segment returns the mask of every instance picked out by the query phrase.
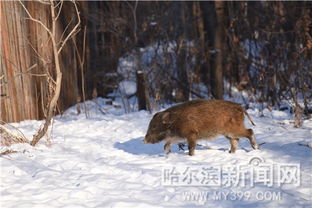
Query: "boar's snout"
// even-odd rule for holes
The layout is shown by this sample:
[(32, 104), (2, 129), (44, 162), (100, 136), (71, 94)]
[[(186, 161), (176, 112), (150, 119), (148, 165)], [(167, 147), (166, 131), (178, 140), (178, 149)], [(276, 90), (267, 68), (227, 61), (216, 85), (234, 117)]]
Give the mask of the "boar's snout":
[(146, 136), (145, 137), (143, 141), (145, 145), (146, 144), (152, 143), (150, 138)]
[(155, 140), (155, 135), (146, 134), (146, 135), (143, 141), (145, 144), (152, 144), (157, 143), (156, 138)]
[(146, 137), (141, 141), (145, 144), (148, 144)]

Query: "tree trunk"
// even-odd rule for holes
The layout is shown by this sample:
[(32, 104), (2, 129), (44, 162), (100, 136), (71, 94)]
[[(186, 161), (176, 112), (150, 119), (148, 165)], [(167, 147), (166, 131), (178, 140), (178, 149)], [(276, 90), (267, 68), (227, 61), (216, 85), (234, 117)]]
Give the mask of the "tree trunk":
[(138, 71), (136, 72), (137, 82), (137, 90), (138, 106), (139, 110), (148, 110), (150, 113), (151, 111), (149, 99), (148, 92), (146, 88), (146, 85), (144, 73), (142, 71)]
[(215, 60), (214, 75), (213, 80), (214, 78), (214, 84), (212, 85), (213, 89), (212, 88), (213, 96), (217, 99), (223, 99), (223, 69), (224, 49), (223, 44), (225, 43), (224, 22), (224, 2), (222, 1), (215, 1), (216, 20), (217, 26), (216, 26), (214, 42), (214, 46), (216, 53)]
[(188, 78), (187, 67), (187, 63), (186, 61), (187, 57), (187, 53), (186, 49), (187, 45), (186, 43), (187, 39), (187, 32), (186, 23), (187, 25), (185, 14), (186, 16), (186, 6), (187, 6), (186, 2), (181, 2), (180, 6), (181, 12), (181, 20), (183, 24), (183, 32), (182, 36), (179, 40), (178, 44), (177, 59), (177, 70), (178, 78), (181, 83), (185, 86), (181, 88), (182, 93), (182, 97), (181, 101), (187, 101), (189, 98), (190, 92), (189, 94), (190, 84)]

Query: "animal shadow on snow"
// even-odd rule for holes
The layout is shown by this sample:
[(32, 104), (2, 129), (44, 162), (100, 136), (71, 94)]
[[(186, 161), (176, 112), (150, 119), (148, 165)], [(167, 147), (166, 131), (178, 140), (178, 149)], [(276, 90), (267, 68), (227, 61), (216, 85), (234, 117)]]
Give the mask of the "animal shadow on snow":
[[(164, 155), (164, 143), (162, 142), (154, 144), (143, 144), (145, 143), (141, 140), (145, 139), (142, 137), (138, 137), (140, 138), (135, 138), (127, 141), (125, 142), (116, 142), (114, 145), (115, 149), (116, 148), (135, 155)], [(177, 144), (173, 144), (172, 143), (171, 148), (172, 153), (183, 154), (187, 154), (188, 150), (188, 146), (186, 144), (184, 147), (184, 152), (183, 150), (179, 150), (179, 148)], [(210, 148), (201, 145), (196, 147), (196, 150), (206, 150)], [(227, 151), (227, 149), (225, 149), (221, 148), (220, 151)]]
[(130, 153), (136, 155), (159, 155), (164, 154), (164, 145), (163, 143), (151, 144), (143, 144), (145, 143), (141, 140), (145, 139), (142, 137), (138, 137), (140, 138), (135, 138), (125, 142), (116, 142), (114, 145), (115, 148), (122, 150), (128, 153)]

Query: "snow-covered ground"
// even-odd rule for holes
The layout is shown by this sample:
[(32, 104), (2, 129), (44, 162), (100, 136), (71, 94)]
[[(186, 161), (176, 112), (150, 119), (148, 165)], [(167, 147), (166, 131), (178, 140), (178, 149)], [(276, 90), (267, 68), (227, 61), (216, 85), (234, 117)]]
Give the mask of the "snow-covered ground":
[[(294, 128), (291, 122), (292, 118), (288, 113), (279, 111), (264, 111), (264, 117), (260, 117), (258, 110), (247, 110), (257, 125), (252, 127), (246, 118), (246, 126), (254, 129), (258, 143), (262, 144), (260, 150), (252, 150), (247, 139), (241, 139), (238, 151), (234, 154), (228, 153), (229, 143), (226, 139), (221, 137), (212, 141), (202, 141), (198, 147), (193, 157), (187, 156), (187, 150), (179, 151), (175, 144), (172, 154), (166, 157), (163, 151), (163, 144), (145, 144), (141, 141), (146, 133), (148, 124), (152, 116), (144, 111), (124, 114), (124, 109), (106, 105), (104, 98), (86, 102), (89, 110), (89, 119), (83, 114), (77, 115), (75, 106), (69, 109), (61, 116), (55, 117), (51, 145), (45, 138), (34, 148), (26, 144), (13, 145), (9, 148), (20, 152), (0, 157), (1, 165), (1, 190), (0, 207), (13, 207), (121, 207), (232, 207), (312, 207), (312, 149), (305, 144), (311, 144), (312, 130), (312, 120), (305, 120), (302, 128)], [(207, 185), (195, 180), (199, 178), (203, 179), (203, 168), (219, 170), (222, 183), (218, 186), (214, 184)], [(34, 120), (11, 124), (17, 127), (30, 139), (42, 122)], [(246, 167), (253, 171), (245, 176), (241, 171), (239, 176), (235, 171), (237, 167)], [(237, 183), (226, 183), (225, 176), (229, 176), (229, 169)], [(200, 171), (199, 176), (190, 171)], [(286, 167), (286, 169), (277, 169), (277, 167)], [(180, 175), (173, 175), (179, 171)], [(7, 148), (1, 148), (2, 152)], [(217, 174), (214, 179), (218, 180)], [(281, 184), (276, 184), (280, 180)]]

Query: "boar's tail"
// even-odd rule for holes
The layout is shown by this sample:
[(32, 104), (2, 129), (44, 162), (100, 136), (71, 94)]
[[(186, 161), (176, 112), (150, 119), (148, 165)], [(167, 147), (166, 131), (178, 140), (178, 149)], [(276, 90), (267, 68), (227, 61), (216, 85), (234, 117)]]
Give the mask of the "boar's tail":
[(245, 109), (244, 112), (244, 113), (247, 117), (253, 126), (256, 126), (255, 123), (254, 123), (249, 115)]

